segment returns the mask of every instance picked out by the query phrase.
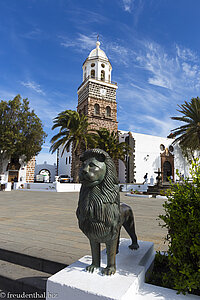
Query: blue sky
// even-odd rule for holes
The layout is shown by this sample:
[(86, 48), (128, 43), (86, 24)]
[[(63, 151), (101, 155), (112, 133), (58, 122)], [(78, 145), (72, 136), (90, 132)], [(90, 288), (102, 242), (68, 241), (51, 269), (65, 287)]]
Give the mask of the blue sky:
[(60, 112), (67, 109), (76, 109), (77, 103), (77, 89), (82, 79), (82, 64), (90, 52), (95, 46), (97, 33), (101, 43), (101, 47), (106, 53), (113, 67), (112, 80), (118, 83), (117, 97), (119, 129), (166, 137), (178, 124), (169, 117), (177, 115), (177, 105), (189, 100), (193, 97), (199, 96), (200, 82), (200, 27), (199, 23), (200, 1), (195, 0), (63, 0), (0, 0), (0, 99), (8, 100), (19, 94), (30, 101), (30, 105), (41, 119), (48, 136), (36, 162), (41, 163), (45, 160), (49, 163), (55, 162), (55, 155), (49, 155), (50, 139), (56, 133), (51, 130), (53, 118)]

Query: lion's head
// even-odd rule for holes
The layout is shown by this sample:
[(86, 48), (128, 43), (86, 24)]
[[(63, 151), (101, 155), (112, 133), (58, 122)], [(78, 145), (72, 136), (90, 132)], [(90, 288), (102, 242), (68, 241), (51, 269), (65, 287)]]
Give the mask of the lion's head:
[(80, 159), (82, 162), (82, 166), (80, 170), (79, 177), (81, 183), (86, 187), (93, 187), (100, 184), (103, 189), (109, 189), (109, 190), (113, 188), (113, 184), (114, 185), (118, 184), (117, 179), (116, 169), (113, 161), (109, 155), (104, 151), (100, 149), (91, 149), (84, 152)]
[(81, 158), (82, 162), (82, 166), (80, 170), (79, 176), (80, 182), (84, 185), (88, 187), (92, 187), (100, 184), (103, 180), (105, 176), (106, 172), (106, 167), (105, 160), (104, 156), (98, 155), (94, 155), (96, 156), (93, 156), (85, 158), (86, 157)]

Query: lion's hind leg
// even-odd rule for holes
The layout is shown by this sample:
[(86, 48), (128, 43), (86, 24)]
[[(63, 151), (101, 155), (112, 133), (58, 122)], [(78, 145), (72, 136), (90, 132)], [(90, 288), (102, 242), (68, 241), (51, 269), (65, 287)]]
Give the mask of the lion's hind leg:
[(123, 203), (120, 206), (121, 217), (122, 221), (122, 225), (125, 229), (131, 238), (133, 244), (129, 245), (130, 250), (131, 249), (137, 250), (139, 247), (137, 240), (137, 237), (135, 231), (134, 217), (133, 214), (131, 207)]
[(86, 270), (92, 273), (93, 273), (95, 269), (100, 267), (100, 243), (99, 243), (95, 241), (90, 239), (90, 243), (92, 255), (92, 264), (86, 267)]

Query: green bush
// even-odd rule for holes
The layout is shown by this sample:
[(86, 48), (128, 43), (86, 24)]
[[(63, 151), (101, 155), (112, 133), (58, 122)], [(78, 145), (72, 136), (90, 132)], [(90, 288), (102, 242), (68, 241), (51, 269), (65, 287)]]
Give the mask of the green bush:
[[(167, 228), (168, 232), (166, 239), (169, 243), (169, 247), (167, 252), (168, 268), (169, 268), (167, 273), (163, 274), (162, 280), (166, 286), (173, 288), (184, 294), (190, 292), (200, 295), (200, 164), (198, 160), (192, 163), (191, 172), (192, 180), (186, 179), (179, 183), (171, 185), (171, 189), (167, 194), (168, 199), (164, 204), (165, 214), (158, 216), (165, 222), (162, 226)], [(160, 255), (156, 260), (161, 260)]]

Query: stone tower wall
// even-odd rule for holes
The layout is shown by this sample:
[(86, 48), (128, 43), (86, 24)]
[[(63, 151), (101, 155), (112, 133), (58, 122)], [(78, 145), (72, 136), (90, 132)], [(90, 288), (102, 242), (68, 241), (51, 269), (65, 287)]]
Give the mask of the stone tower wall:
[[(110, 131), (117, 131), (118, 127), (117, 118), (117, 114), (116, 91), (116, 87), (113, 87), (102, 84), (88, 81), (79, 91), (78, 94), (78, 101), (77, 112), (85, 114), (88, 118), (89, 122), (94, 123), (90, 127), (93, 129), (106, 128)], [(100, 108), (100, 113), (95, 115), (94, 104), (98, 104)], [(109, 106), (111, 110), (111, 115), (109, 116), (106, 115), (106, 107)], [(106, 93), (103, 97), (101, 94), (101, 89), (106, 90)]]
[(27, 163), (26, 170), (26, 182), (34, 182), (35, 165), (35, 156)]

